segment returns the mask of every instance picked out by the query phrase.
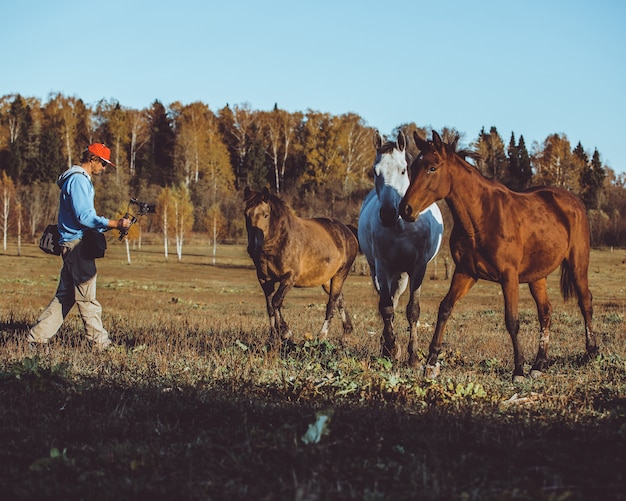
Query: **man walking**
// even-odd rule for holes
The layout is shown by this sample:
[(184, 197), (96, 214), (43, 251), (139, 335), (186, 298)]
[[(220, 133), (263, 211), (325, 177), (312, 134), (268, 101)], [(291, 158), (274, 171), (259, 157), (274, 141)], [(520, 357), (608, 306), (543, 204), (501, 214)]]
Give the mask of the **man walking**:
[(94, 206), (95, 191), (90, 176), (101, 174), (108, 165), (115, 166), (110, 160), (111, 150), (103, 144), (94, 143), (84, 150), (80, 166), (73, 166), (60, 176), (57, 183), (61, 190), (59, 208), (58, 225), (62, 250), (63, 265), (55, 296), (29, 332), (28, 341), (33, 348), (47, 343), (56, 334), (70, 310), (76, 304), (83, 322), (87, 338), (96, 350), (106, 350), (111, 343), (108, 333), (103, 327), (101, 318), (102, 308), (96, 297), (96, 281), (97, 273), (95, 259), (86, 255), (83, 251), (83, 234), (88, 229), (95, 229), (101, 231), (111, 228), (124, 229), (130, 227), (130, 220), (123, 218), (116, 220), (97, 215)]

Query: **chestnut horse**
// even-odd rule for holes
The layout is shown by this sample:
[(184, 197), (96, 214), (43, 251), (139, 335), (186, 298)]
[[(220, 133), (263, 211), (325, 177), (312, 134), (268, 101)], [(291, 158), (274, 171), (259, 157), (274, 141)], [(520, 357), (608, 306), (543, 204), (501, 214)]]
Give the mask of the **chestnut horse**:
[(244, 191), (246, 225), (248, 237), (247, 250), (255, 265), (259, 282), (265, 295), (272, 341), (289, 339), (292, 334), (282, 315), (281, 308), (286, 295), (292, 287), (306, 287), (321, 286), (328, 295), (325, 320), (318, 334), (321, 338), (326, 338), (336, 306), (343, 321), (344, 337), (352, 331), (352, 323), (345, 306), (342, 288), (359, 250), (359, 245), (355, 232), (337, 220), (325, 218), (304, 219), (296, 216), (285, 202), (265, 189), (261, 192), (256, 192), (246, 187)]
[(450, 239), (451, 253), (456, 265), (448, 293), (440, 304), (436, 328), (430, 345), (425, 370), (426, 377), (436, 377), (439, 372), (438, 357), (446, 324), (454, 306), (480, 278), (501, 284), (504, 300), (506, 326), (513, 344), (514, 362), (513, 381), (524, 379), (524, 358), (518, 341), (519, 321), (518, 315), (519, 283), (528, 283), (537, 307), (540, 327), (539, 349), (530, 373), (531, 378), (539, 377), (548, 367), (547, 357), (552, 310), (547, 293), (547, 276), (561, 264), (561, 291), (565, 300), (575, 294), (584, 320), (588, 356), (596, 355), (598, 348), (592, 326), (592, 297), (588, 285), (588, 273), (590, 246), (589, 226), (584, 206), (579, 199), (565, 190), (554, 187), (536, 187), (520, 193), (512, 191), (500, 183), (487, 179), (462, 157), (475, 155), (468, 151), (456, 152), (457, 137), (446, 144), (435, 131), (431, 142), (414, 135), (414, 139), (420, 153), (410, 166), (411, 183), (401, 203), (401, 216), (408, 221), (414, 220), (423, 209), (439, 199), (445, 199), (452, 213), (454, 224)]

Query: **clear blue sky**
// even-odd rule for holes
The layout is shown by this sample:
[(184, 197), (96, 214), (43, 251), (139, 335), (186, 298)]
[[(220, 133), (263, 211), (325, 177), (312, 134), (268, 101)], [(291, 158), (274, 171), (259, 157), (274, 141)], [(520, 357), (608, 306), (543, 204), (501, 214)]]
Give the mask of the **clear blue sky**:
[(488, 130), (494, 124), (507, 145), (512, 132), (523, 136), (529, 149), (552, 133), (565, 133), (573, 147), (580, 141), (589, 154), (597, 147), (604, 163), (619, 173), (626, 172), (626, 4), (623, 0), (492, 0), (404, 1), (336, 0), (296, 1), (210, 0), (146, 1), (4, 0), (0, 6), (1, 30), (0, 95), (14, 93), (45, 99), (54, 91), (94, 104), (101, 98), (118, 100), (124, 107), (147, 108), (156, 98), (163, 103), (203, 101), (215, 112), (226, 104), (249, 104), (253, 110), (270, 110), (275, 104), (291, 112), (313, 110), (337, 115), (353, 111), (385, 135), (398, 125), (409, 122), (434, 128), (453, 127), (463, 133), (465, 145), (475, 139), (483, 126)]

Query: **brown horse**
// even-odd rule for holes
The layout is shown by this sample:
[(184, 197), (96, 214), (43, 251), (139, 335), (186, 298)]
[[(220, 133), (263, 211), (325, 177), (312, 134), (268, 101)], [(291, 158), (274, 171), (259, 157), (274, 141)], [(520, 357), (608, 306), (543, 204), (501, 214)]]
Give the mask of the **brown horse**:
[(456, 152), (457, 136), (448, 144), (434, 131), (432, 141), (427, 141), (414, 134), (414, 139), (420, 153), (410, 166), (411, 181), (400, 207), (401, 216), (409, 221), (414, 220), (422, 210), (437, 200), (445, 198), (455, 222), (450, 239), (451, 253), (456, 265), (449, 291), (440, 304), (436, 328), (430, 346), (425, 371), (426, 377), (436, 377), (439, 372), (438, 357), (446, 324), (453, 307), (480, 278), (501, 284), (504, 298), (506, 326), (512, 340), (514, 355), (513, 381), (524, 379), (524, 359), (518, 340), (519, 322), (518, 315), (519, 283), (528, 283), (537, 307), (541, 332), (537, 356), (530, 373), (531, 377), (539, 377), (548, 367), (547, 356), (552, 309), (547, 294), (547, 276), (561, 264), (561, 292), (565, 299), (576, 294), (585, 325), (588, 356), (596, 355), (598, 349), (592, 326), (592, 298), (588, 285), (588, 272), (590, 243), (589, 228), (585, 210), (581, 201), (567, 191), (552, 187), (536, 187), (520, 193), (513, 192), (501, 184), (483, 177), (475, 167), (465, 161), (463, 157), (475, 155), (468, 151)]
[(353, 230), (336, 220), (324, 218), (305, 219), (296, 216), (288, 205), (278, 197), (271, 195), (266, 188), (261, 192), (255, 192), (246, 187), (244, 191), (246, 225), (248, 236), (247, 250), (255, 265), (258, 279), (265, 295), (271, 330), (272, 342), (278, 339), (286, 340), (291, 337), (291, 332), (282, 315), (281, 308), (287, 292), (293, 287), (306, 287), (321, 286), (329, 296), (324, 322), (318, 336), (325, 339), (336, 306), (341, 316), (345, 336), (352, 331), (352, 323), (345, 306), (342, 288), (359, 250), (358, 240)]

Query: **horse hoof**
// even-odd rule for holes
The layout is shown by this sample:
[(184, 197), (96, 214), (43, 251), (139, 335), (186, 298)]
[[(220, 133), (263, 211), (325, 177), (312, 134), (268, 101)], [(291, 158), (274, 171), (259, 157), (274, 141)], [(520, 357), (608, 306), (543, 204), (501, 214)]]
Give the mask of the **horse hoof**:
[(435, 379), (439, 376), (441, 371), (439, 362), (437, 362), (437, 363), (433, 365), (427, 364), (424, 369), (424, 377), (427, 379)]
[(531, 379), (538, 379), (542, 377), (543, 376), (543, 372), (541, 370), (533, 369), (532, 369), (529, 374)]
[(512, 383), (521, 383), (526, 381), (526, 379), (524, 375), (513, 375), (512, 381), (514, 382)]

